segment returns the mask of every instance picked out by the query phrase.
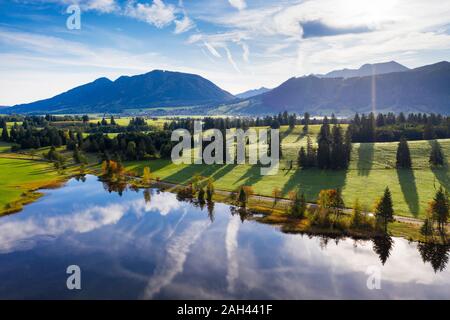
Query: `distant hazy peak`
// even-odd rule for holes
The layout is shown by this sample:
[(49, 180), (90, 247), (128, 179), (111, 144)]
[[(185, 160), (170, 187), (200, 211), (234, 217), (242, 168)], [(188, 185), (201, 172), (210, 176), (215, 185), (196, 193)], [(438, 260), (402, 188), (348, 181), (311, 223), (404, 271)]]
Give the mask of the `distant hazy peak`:
[(259, 95), (267, 92), (272, 90), (264, 87), (260, 87), (259, 89), (254, 89), (243, 92), (236, 95), (235, 96), (241, 99), (245, 99)]
[(395, 72), (401, 72), (410, 70), (410, 69), (394, 61), (387, 62), (370, 64), (363, 64), (360, 68), (356, 69), (350, 69), (346, 68), (339, 70), (335, 70), (328, 73), (324, 75), (317, 75), (318, 77), (325, 78), (342, 78), (361, 77), (373, 75), (385, 74)]

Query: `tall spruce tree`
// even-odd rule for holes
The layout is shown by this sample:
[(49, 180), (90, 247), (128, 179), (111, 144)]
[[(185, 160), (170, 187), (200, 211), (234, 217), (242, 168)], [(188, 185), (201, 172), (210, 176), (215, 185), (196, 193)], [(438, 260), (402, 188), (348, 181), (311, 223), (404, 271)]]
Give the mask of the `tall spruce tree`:
[(430, 140), (435, 138), (435, 133), (433, 125), (431, 121), (431, 119), (428, 119), (427, 123), (424, 128), (423, 137), (424, 140)]
[(7, 127), (6, 122), (3, 122), (2, 127), (2, 133), (1, 137), (2, 141), (9, 142), (10, 140)]
[(350, 126), (349, 127), (346, 131), (345, 136), (345, 145), (346, 163), (346, 168), (348, 168), (349, 163), (351, 159), (352, 145), (352, 130)]
[(312, 167), (316, 166), (317, 160), (317, 153), (315, 148), (314, 148), (312, 140), (310, 136), (308, 134), (307, 139), (306, 153), (307, 155), (307, 165), (308, 167)]
[(245, 208), (246, 207), (247, 199), (247, 195), (244, 187), (241, 187), (238, 194), (238, 200), (241, 206)]
[(429, 163), (434, 166), (439, 166), (444, 165), (444, 156), (440, 144), (435, 140), (432, 144), (432, 146), (429, 159)]
[(393, 216), (394, 212), (393, 207), (393, 203), (391, 193), (388, 187), (386, 187), (382, 198), (376, 203), (375, 208), (375, 213), (377, 221), (383, 225), (384, 227), (385, 233), (387, 233), (387, 229), (388, 223), (393, 221)]
[(431, 203), (431, 209), (433, 218), (438, 224), (438, 229), (442, 234), (445, 230), (445, 226), (448, 220), (449, 214), (449, 206), (448, 193), (444, 190), (442, 185), (437, 191), (433, 200)]
[(396, 160), (396, 164), (397, 168), (411, 168), (412, 164), (410, 152), (407, 140), (404, 138), (402, 138), (399, 143), (398, 146)]
[(307, 112), (305, 112), (304, 115), (303, 121), (303, 125), (304, 125), (302, 130), (304, 134), (308, 134), (309, 130), (310, 116), (311, 115)]
[(330, 154), (331, 136), (329, 123), (327, 117), (325, 117), (318, 136), (317, 164), (320, 169), (325, 169), (330, 167)]
[(330, 156), (330, 164), (331, 168), (336, 169), (341, 169), (347, 167), (347, 156), (345, 147), (341, 127), (338, 125), (334, 125), (332, 132), (332, 138)]

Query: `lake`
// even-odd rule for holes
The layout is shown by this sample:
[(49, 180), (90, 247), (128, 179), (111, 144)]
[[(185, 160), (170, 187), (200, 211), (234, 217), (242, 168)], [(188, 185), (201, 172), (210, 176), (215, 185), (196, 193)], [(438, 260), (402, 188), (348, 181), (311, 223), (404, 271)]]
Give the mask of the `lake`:
[[(449, 252), (447, 247), (410, 243), (401, 237), (374, 241), (338, 240), (283, 233), (276, 227), (245, 219), (231, 206), (219, 203), (202, 208), (192, 203), (178, 200), (175, 194), (154, 189), (113, 191), (93, 176), (87, 175), (84, 181), (72, 179), (60, 189), (44, 190), (45, 196), (24, 208), (22, 212), (0, 218), (0, 299), (271, 299), (433, 299), (450, 297), (450, 271), (447, 265)], [(81, 271), (81, 290), (67, 290), (66, 281), (69, 276), (66, 272), (69, 265), (78, 265)]]

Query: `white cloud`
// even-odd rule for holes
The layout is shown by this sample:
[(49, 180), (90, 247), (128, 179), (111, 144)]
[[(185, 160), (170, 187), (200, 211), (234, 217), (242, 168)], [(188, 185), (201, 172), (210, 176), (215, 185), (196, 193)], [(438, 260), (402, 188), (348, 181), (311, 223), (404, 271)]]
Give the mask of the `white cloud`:
[(227, 255), (227, 273), (226, 277), (228, 285), (228, 291), (233, 294), (235, 290), (235, 283), (239, 276), (238, 249), (238, 234), (241, 222), (239, 216), (235, 216), (230, 218), (226, 231), (225, 242), (226, 251)]
[(181, 231), (174, 236), (168, 239), (166, 243), (164, 259), (161, 263), (157, 265), (152, 275), (149, 279), (143, 294), (143, 299), (150, 299), (159, 292), (164, 287), (170, 284), (177, 275), (183, 272), (185, 263), (192, 247), (199, 239), (203, 233), (207, 230), (210, 225), (209, 221), (204, 220), (191, 222)]
[(161, 0), (153, 0), (153, 4), (146, 4), (130, 2), (127, 5), (125, 9), (125, 15), (144, 21), (159, 28), (162, 28), (172, 23), (176, 18), (175, 14), (176, 8), (172, 5), (167, 5)]
[(250, 52), (249, 47), (246, 43), (242, 42), (243, 43), (240, 43), (242, 47), (243, 51), (243, 59), (245, 62), (249, 62), (249, 58)]
[(218, 58), (221, 58), (221, 56), (217, 50), (209, 43), (205, 41), (204, 40), (204, 44), (205, 46), (212, 55)]
[(241, 10), (245, 9), (247, 5), (246, 4), (245, 0), (229, 0), (230, 5), (236, 8), (236, 9)]
[[(125, 14), (159, 27), (174, 25), (174, 34), (193, 29), (187, 18), (200, 29), (186, 40), (179, 37), (180, 45), (190, 44), (198, 46), (198, 56), (186, 46), (189, 55), (174, 50), (166, 55), (135, 54), (142, 51), (130, 49), (140, 46), (150, 51), (158, 47), (158, 43), (147, 44), (145, 39), (133, 39), (141, 42), (138, 46), (124, 40), (125, 45), (109, 44), (110, 48), (100, 47), (94, 43), (89, 43), (80, 37), (75, 41), (23, 32), (6, 34), (0, 29), (0, 44), (10, 48), (14, 53), (0, 52), (0, 71), (7, 76), (0, 80), (0, 85), (3, 89), (0, 105), (34, 100), (33, 97), (43, 98), (100, 76), (114, 77), (123, 74), (139, 74), (154, 68), (175, 70), (201, 74), (229, 92), (237, 92), (261, 86), (274, 87), (292, 76), (299, 76), (311, 73), (323, 73), (334, 69), (346, 67), (358, 67), (365, 63), (395, 60), (409, 67), (415, 67), (448, 59), (450, 52), (450, 35), (448, 30), (450, 11), (449, 1), (431, 0), (426, 2), (419, 0), (383, 0), (375, 2), (362, 0), (333, 0), (265, 2), (259, 1), (244, 10), (230, 10), (228, 1), (223, 7), (206, 0), (182, 3), (163, 1), (140, 0), (129, 2), (112, 14)], [(311, 36), (311, 28), (306, 30), (310, 37), (304, 37), (304, 24), (311, 21), (319, 22), (331, 29), (359, 28), (368, 32), (340, 34), (325, 36), (318, 34)], [(96, 2), (92, 10), (106, 10), (108, 4), (120, 2), (101, 0), (80, 1), (86, 5)], [(45, 79), (54, 84), (51, 88), (39, 79)], [(55, 3), (70, 0), (46, 0)], [(171, 39), (171, 45), (176, 46), (175, 39)], [(202, 57), (205, 53), (209, 59)]]
[(229, 62), (237, 72), (241, 73), (241, 71), (234, 60), (232, 55), (228, 47), (224, 46), (224, 49), (226, 53), (227, 57), (227, 58)]
[(183, 33), (191, 29), (195, 26), (194, 22), (187, 16), (186, 15), (180, 20), (175, 20), (175, 29), (174, 33), (177, 34)]
[(83, 5), (83, 9), (86, 10), (95, 10), (104, 13), (111, 13), (119, 9), (119, 7), (115, 1), (116, 0), (89, 0)]

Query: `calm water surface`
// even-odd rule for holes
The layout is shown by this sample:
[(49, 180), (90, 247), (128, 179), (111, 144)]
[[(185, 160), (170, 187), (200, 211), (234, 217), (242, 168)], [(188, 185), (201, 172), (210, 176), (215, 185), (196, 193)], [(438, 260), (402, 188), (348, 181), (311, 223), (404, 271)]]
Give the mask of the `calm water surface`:
[[(178, 201), (175, 194), (155, 190), (125, 191), (120, 195), (115, 192), (108, 193), (95, 176), (88, 176), (85, 182), (71, 179), (63, 189), (45, 190), (46, 195), (38, 201), (25, 207), (24, 211), (0, 219), (0, 299), (55, 298), (68, 299), (89, 298), (95, 299), (114, 298), (137, 299), (225, 299), (229, 298), (274, 299), (408, 298), (450, 298), (450, 272), (446, 266), (448, 259), (448, 248), (418, 245), (395, 237), (391, 242), (355, 241), (351, 239), (335, 240), (282, 233), (275, 227), (241, 219), (228, 205), (215, 203), (214, 208), (199, 208), (191, 203)], [(66, 267), (74, 264), (81, 268), (81, 291), (66, 289)], [(381, 289), (369, 290), (367, 286), (368, 271), (381, 276)]]

